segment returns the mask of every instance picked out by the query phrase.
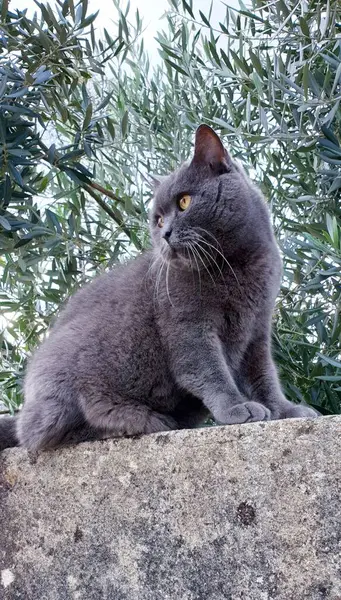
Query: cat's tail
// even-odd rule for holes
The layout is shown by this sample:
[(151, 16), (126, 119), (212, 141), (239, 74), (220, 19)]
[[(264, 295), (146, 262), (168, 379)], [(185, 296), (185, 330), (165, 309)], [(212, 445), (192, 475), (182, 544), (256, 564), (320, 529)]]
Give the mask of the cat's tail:
[(18, 446), (19, 442), (16, 433), (16, 424), (17, 420), (16, 417), (0, 417), (0, 451), (11, 447)]

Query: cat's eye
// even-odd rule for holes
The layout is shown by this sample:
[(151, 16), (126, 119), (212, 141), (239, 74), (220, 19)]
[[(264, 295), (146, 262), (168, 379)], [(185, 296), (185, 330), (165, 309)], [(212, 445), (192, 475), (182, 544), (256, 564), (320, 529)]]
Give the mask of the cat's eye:
[(185, 211), (189, 206), (191, 202), (191, 196), (187, 194), (186, 194), (182, 196), (179, 201), (179, 206), (180, 210)]
[(158, 227), (161, 228), (164, 226), (164, 218), (161, 216), (159, 216), (157, 222)]

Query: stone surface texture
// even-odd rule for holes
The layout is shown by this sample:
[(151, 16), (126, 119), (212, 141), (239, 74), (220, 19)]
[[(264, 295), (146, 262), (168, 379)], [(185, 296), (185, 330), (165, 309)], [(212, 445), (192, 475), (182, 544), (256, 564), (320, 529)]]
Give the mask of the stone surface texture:
[(129, 439), (90, 443), (43, 454), (32, 460), (24, 450), (6, 450), (0, 456), (0, 600), (264, 600), (341, 599), (341, 510), (340, 483), (341, 417), (324, 417), (314, 420), (291, 420), (174, 432)]

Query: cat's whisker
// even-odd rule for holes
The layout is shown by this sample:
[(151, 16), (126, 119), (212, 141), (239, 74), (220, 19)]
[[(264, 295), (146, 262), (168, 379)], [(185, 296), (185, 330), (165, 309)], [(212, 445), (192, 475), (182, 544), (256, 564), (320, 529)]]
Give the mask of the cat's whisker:
[[(199, 243), (192, 240), (192, 243), (196, 246), (193, 246), (199, 248), (199, 250), (197, 250), (197, 254), (201, 262), (211, 279), (214, 285), (215, 285), (215, 281), (205, 262), (200, 254), (200, 251), (203, 251)], [(204, 253), (207, 257), (208, 253), (205, 252)], [(210, 259), (209, 255), (208, 258)]]
[(217, 248), (208, 242), (203, 237), (198, 234), (197, 234), (200, 241), (210, 247), (214, 250), (220, 255), (227, 265), (231, 271), (240, 289), (241, 290), (243, 289), (242, 288), (239, 281), (237, 276), (233, 268), (222, 252)]
[(190, 265), (191, 270), (193, 269), (191, 257), (189, 250), (187, 246), (185, 246), (185, 250), (186, 248), (188, 258)]
[(160, 257), (162, 261), (161, 265), (159, 269), (158, 274), (156, 278), (155, 287), (155, 296), (157, 302), (158, 300), (159, 294), (159, 290), (162, 274), (162, 272), (166, 262), (164, 258), (162, 257)]
[[(154, 257), (150, 265), (144, 278), (145, 282), (145, 287), (147, 288), (149, 274), (152, 278), (155, 270), (155, 284), (156, 282), (159, 270), (158, 264), (162, 262), (162, 258), (159, 253), (158, 255)], [(155, 285), (154, 287), (154, 291), (153, 298), (155, 304)]]
[(164, 269), (166, 265), (166, 262), (164, 258), (163, 260), (162, 267), (161, 267), (159, 279), (158, 284), (158, 295), (159, 297), (160, 290), (160, 286), (162, 282), (163, 277)]
[[(202, 231), (212, 238), (213, 240), (217, 245), (217, 247), (211, 245), (212, 248), (217, 251), (226, 263), (232, 272), (240, 288), (240, 283), (236, 275), (236, 274), (228, 260), (226, 258), (223, 252), (223, 249), (220, 243), (216, 237), (210, 232), (204, 228), (197, 226), (193, 228), (198, 231), (198, 229)], [(199, 234), (197, 234), (199, 239), (209, 245), (209, 243), (204, 237)]]
[(221, 267), (219, 265), (212, 254), (207, 250), (201, 246), (200, 242), (195, 242), (200, 249), (201, 252), (207, 257), (211, 264), (213, 263), (217, 268), (222, 279), (225, 285), (227, 285), (226, 284)]
[(202, 257), (196, 247), (196, 245), (194, 245), (193, 248), (193, 252), (194, 252), (205, 269), (210, 277), (213, 283), (214, 285), (215, 283), (214, 278), (213, 278)]
[(166, 286), (167, 296), (170, 303), (173, 308), (174, 306), (170, 296), (169, 289), (169, 283), (168, 279), (169, 277), (169, 272), (170, 264), (168, 261), (166, 272)]
[[(222, 252), (223, 250), (223, 249), (220, 243), (216, 237), (210, 232), (204, 228), (203, 228), (199, 226), (196, 226), (192, 229), (203, 231), (207, 235), (212, 238), (220, 249)], [(204, 237), (203, 239), (205, 239)]]
[(201, 294), (201, 277), (199, 265), (191, 243), (192, 242), (188, 242), (188, 246), (195, 261), (199, 278), (199, 284), (200, 296)]
[[(199, 241), (197, 240), (192, 240), (193, 243), (198, 247), (200, 252), (202, 252), (209, 262), (211, 265), (213, 260), (215, 262), (213, 257), (209, 251), (202, 247)], [(218, 267), (217, 263), (215, 263), (217, 267)]]
[(153, 298), (154, 304), (155, 305), (157, 298), (157, 281), (160, 269), (160, 267), (159, 267), (155, 277), (154, 288)]
[(195, 281), (194, 268), (192, 262), (192, 257), (190, 253), (190, 251), (187, 245), (186, 244), (185, 248), (187, 252), (188, 258), (190, 265), (190, 269), (192, 274), (193, 288), (194, 290), (195, 288)]
[(157, 276), (159, 269), (162, 263), (162, 258), (160, 254), (157, 254), (159, 255), (155, 257), (150, 266), (148, 270), (148, 272), (153, 271), (155, 268), (156, 276)]
[[(208, 242), (207, 241), (204, 237), (196, 233), (197, 237), (196, 241), (199, 245), (202, 243), (204, 243), (215, 251), (219, 254), (220, 254), (219, 249), (214, 246)], [(214, 260), (215, 264), (219, 270), (221, 275), (222, 275), (222, 273), (221, 269), (216, 261), (213, 256), (213, 253), (206, 250), (212, 260)], [(222, 256), (226, 262), (228, 262), (223, 255)], [(204, 249), (201, 245), (201, 250), (204, 251)]]
[(149, 275), (154, 269), (155, 267), (155, 270), (158, 263), (158, 262), (162, 260), (160, 254), (159, 254), (153, 258), (144, 278), (146, 280), (147, 280)]

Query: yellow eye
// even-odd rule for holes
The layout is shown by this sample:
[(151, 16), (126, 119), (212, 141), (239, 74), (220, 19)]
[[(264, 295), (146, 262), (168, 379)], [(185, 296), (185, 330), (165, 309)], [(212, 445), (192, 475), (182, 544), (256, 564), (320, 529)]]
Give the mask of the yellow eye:
[(161, 215), (158, 219), (157, 223), (158, 225), (158, 227), (162, 228), (164, 225), (164, 219)]
[(187, 194), (183, 196), (182, 196), (180, 200), (179, 201), (179, 206), (180, 210), (185, 211), (189, 206), (191, 202), (191, 196)]

